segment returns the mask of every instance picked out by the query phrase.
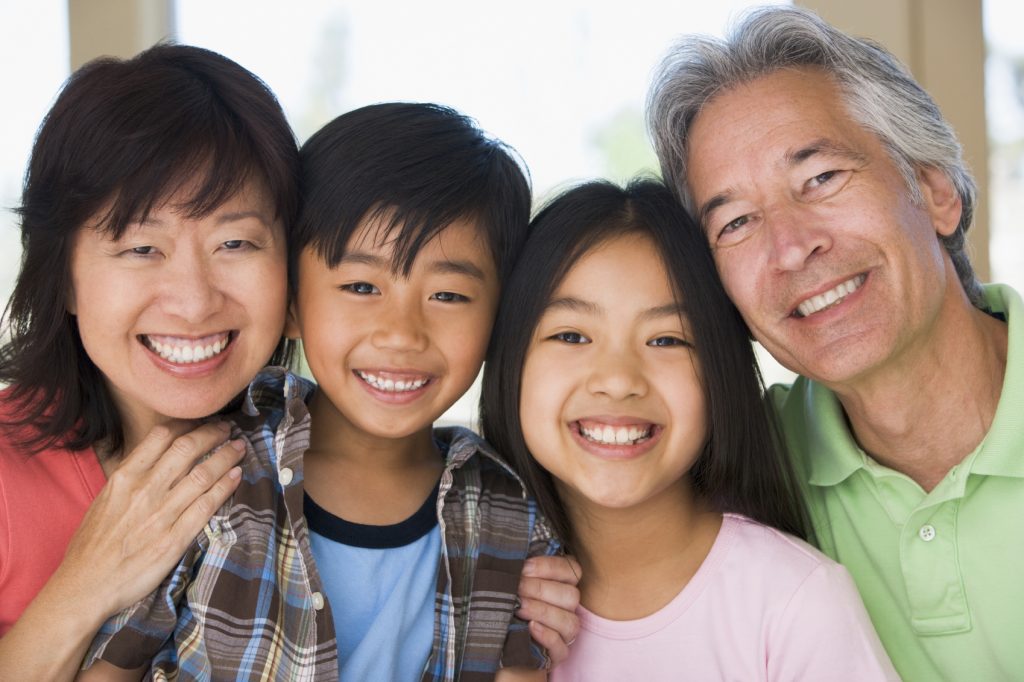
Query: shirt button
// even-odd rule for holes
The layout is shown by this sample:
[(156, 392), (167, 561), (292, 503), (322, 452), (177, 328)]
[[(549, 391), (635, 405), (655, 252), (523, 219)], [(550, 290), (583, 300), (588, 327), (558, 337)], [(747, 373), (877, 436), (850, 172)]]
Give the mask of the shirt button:
[(925, 525), (920, 528), (919, 532), (919, 536), (923, 541), (928, 542), (932, 541), (935, 538), (936, 534), (935, 528), (931, 525)]
[(288, 486), (292, 482), (293, 478), (293, 469), (286, 467), (280, 469), (279, 475), (279, 479), (280, 483), (284, 486)]
[(324, 605), (324, 599), (322, 594), (318, 591), (312, 593), (311, 598), (314, 609), (318, 611), (323, 609)]

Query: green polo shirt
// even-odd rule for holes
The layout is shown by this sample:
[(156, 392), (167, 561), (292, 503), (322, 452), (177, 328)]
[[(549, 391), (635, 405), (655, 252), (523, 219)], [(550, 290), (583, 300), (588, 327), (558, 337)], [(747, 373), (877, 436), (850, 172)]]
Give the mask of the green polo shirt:
[(818, 547), (847, 567), (857, 584), (878, 633), (899, 673), (910, 682), (1024, 680), (1024, 305), (1019, 294), (1007, 286), (991, 285), (985, 291), (991, 311), (1004, 314), (1009, 324), (1007, 367), (1000, 400), (991, 428), (983, 441), (928, 494), (908, 477), (874, 461), (855, 443), (836, 395), (821, 385), (801, 377), (791, 386), (773, 386), (770, 391), (807, 498)]

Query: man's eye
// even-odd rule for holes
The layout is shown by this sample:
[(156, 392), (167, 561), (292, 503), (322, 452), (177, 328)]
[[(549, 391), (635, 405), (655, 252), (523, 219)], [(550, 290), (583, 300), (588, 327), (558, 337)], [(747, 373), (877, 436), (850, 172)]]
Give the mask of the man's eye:
[(568, 344), (585, 344), (590, 343), (590, 340), (582, 334), (578, 332), (560, 332), (549, 337), (550, 339)]
[(359, 295), (372, 295), (380, 293), (377, 287), (367, 282), (356, 282), (345, 285), (341, 285), (341, 289)]
[(432, 295), (431, 298), (438, 301), (446, 303), (453, 303), (468, 302), (470, 299), (466, 296), (457, 293), (446, 291), (441, 291)]
[(728, 234), (737, 230), (747, 224), (750, 219), (748, 215), (743, 215), (725, 224), (720, 232), (720, 235)]
[(839, 171), (831, 170), (819, 174), (810, 179), (807, 183), (813, 186), (820, 186), (825, 184), (834, 178)]

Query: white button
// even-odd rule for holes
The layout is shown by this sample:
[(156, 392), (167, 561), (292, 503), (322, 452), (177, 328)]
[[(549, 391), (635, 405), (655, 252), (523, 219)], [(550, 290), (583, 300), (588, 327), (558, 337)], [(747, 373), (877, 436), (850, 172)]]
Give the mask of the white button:
[(313, 592), (311, 596), (314, 609), (318, 611), (324, 608), (324, 599), (322, 594), (318, 590), (317, 592)]
[(931, 525), (925, 525), (920, 528), (919, 533), (920, 538), (926, 542), (930, 542), (935, 538), (936, 534), (935, 528)]
[(286, 467), (282, 467), (279, 473), (279, 480), (282, 485), (285, 486), (289, 485), (293, 479), (293, 469)]

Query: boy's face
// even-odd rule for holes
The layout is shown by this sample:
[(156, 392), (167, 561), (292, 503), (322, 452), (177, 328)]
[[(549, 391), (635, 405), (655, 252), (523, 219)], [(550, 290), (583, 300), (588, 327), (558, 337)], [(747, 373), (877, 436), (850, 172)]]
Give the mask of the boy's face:
[(317, 404), (316, 411), (333, 408), (343, 429), (351, 428), (350, 436), (390, 439), (403, 438), (422, 432), (467, 391), (480, 370), (498, 304), (499, 284), (492, 256), (474, 221), (456, 220), (420, 249), (408, 276), (392, 271), (393, 243), (386, 237), (382, 244), (376, 221), (365, 221), (347, 244), (345, 257), (332, 269), (309, 247), (299, 255), (297, 292), (288, 323), (288, 335), (301, 337), (308, 364), (320, 388), (317, 398), (326, 398), (331, 405)]

